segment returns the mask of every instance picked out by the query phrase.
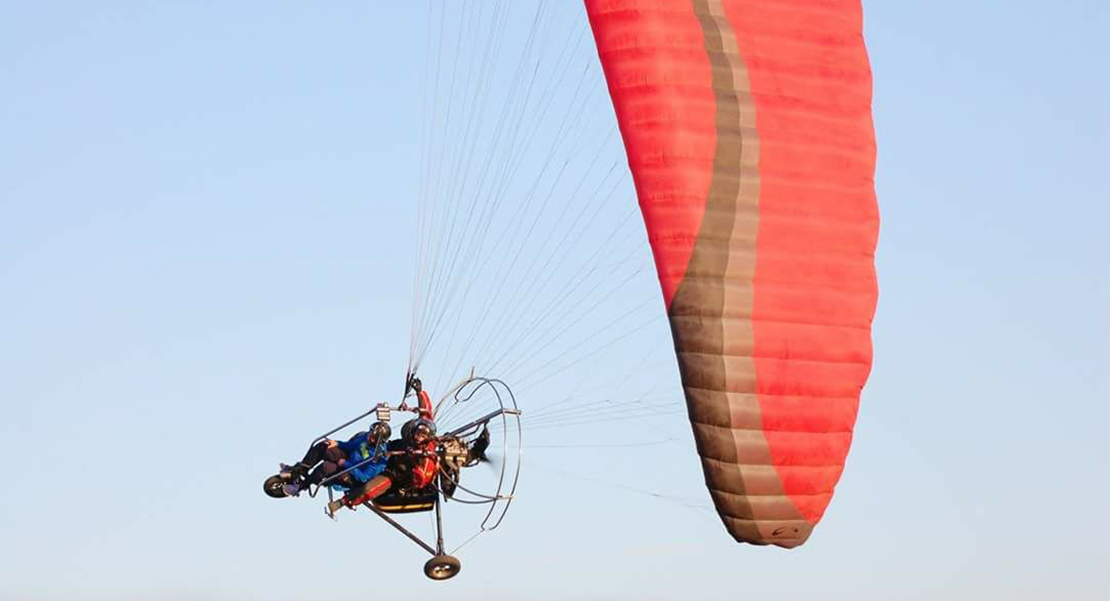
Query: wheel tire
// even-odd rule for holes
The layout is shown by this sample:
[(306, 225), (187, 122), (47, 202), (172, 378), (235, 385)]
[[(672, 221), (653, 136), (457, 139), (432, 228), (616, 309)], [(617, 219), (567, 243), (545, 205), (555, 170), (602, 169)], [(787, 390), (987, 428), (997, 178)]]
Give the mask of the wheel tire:
[(424, 564), (424, 572), (427, 577), (434, 580), (447, 580), (457, 575), (461, 568), (461, 562), (456, 558), (449, 555), (437, 555)]
[(264, 492), (269, 496), (273, 498), (284, 498), (288, 496), (284, 490), (284, 485), (287, 482), (279, 475), (275, 475), (266, 479), (264, 483)]

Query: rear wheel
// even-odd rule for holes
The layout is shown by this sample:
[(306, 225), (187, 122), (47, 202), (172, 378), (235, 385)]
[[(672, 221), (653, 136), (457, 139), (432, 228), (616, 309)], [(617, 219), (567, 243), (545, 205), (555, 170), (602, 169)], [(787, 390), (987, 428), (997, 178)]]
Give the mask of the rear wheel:
[(424, 572), (427, 577), (434, 580), (445, 580), (453, 577), (461, 570), (461, 562), (455, 557), (448, 555), (437, 555), (424, 564)]
[(279, 475), (275, 475), (266, 479), (264, 483), (264, 492), (269, 496), (273, 498), (283, 498), (288, 496), (284, 489), (284, 484), (286, 484), (286, 480)]

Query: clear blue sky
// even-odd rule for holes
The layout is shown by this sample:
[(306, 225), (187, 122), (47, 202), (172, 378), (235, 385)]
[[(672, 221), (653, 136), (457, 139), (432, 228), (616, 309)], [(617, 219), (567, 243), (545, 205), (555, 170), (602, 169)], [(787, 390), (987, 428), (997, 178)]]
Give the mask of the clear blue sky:
[[(867, 2), (866, 33), (874, 70), (881, 232), (874, 371), (864, 394), (854, 447), (833, 504), (810, 544), (791, 552), (734, 545), (711, 514), (681, 414), (618, 427), (620, 437), (644, 447), (569, 451), (550, 445), (598, 440), (599, 428), (587, 424), (535, 435), (518, 501), (503, 527), (460, 551), (465, 571), (449, 584), (424, 581), (422, 552), (363, 512), (331, 524), (308, 499), (272, 502), (261, 494), (260, 481), (327, 427), (396, 392), (408, 362), (429, 10), (424, 3), (7, 2), (0, 6), (0, 437), (9, 493), (0, 497), (0, 598), (36, 600), (167, 599), (306, 599), (357, 594), (400, 596), (443, 593), (499, 599), (669, 599), (702, 595), (794, 599), (1096, 599), (1107, 591), (1110, 394), (1110, 194), (1108, 190), (1110, 7), (1098, 1)], [(668, 343), (665, 325), (654, 322), (633, 337), (638, 350), (576, 365), (521, 399), (527, 412), (589, 381), (675, 397), (673, 364), (642, 349)], [(600, 323), (657, 295), (648, 273), (632, 272), (630, 293), (594, 317)], [(555, 2), (561, 26), (583, 28), (578, 2)], [(541, 168), (531, 155), (522, 155), (521, 178)], [(597, 155), (611, 161), (620, 141), (612, 137)], [(578, 124), (605, 142), (605, 125)], [(628, 265), (643, 265), (648, 251), (642, 244)], [(620, 211), (604, 211), (597, 222), (615, 224)], [(662, 500), (627, 489), (664, 491)], [(590, 65), (588, 45), (573, 59)], [(626, 488), (592, 484), (605, 477)]]

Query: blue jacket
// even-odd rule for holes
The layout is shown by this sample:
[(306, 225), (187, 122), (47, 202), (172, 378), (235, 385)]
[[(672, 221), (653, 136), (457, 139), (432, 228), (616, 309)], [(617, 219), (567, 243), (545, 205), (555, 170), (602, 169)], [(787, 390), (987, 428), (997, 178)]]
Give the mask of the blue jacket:
[[(344, 442), (339, 442), (338, 446), (347, 456), (347, 463), (342, 469), (346, 469), (369, 459), (375, 455), (375, 444), (369, 440), (368, 432), (361, 432)], [(354, 479), (360, 482), (365, 482), (380, 474), (386, 468), (387, 458), (384, 452), (386, 445), (382, 445), (378, 459), (369, 462), (348, 472)]]

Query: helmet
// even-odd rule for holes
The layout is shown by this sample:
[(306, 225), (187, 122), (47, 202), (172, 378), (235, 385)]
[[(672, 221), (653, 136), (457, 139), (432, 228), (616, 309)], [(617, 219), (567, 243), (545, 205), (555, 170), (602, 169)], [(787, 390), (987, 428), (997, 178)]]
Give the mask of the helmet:
[(387, 441), (390, 437), (392, 433), (389, 424), (382, 421), (374, 423), (369, 431), (369, 438), (374, 441), (379, 443), (383, 441)]
[(417, 430), (423, 431), (429, 436), (435, 436), (436, 430), (434, 422), (423, 418), (419, 418), (406, 422), (402, 427), (402, 438), (408, 444), (413, 444)]

